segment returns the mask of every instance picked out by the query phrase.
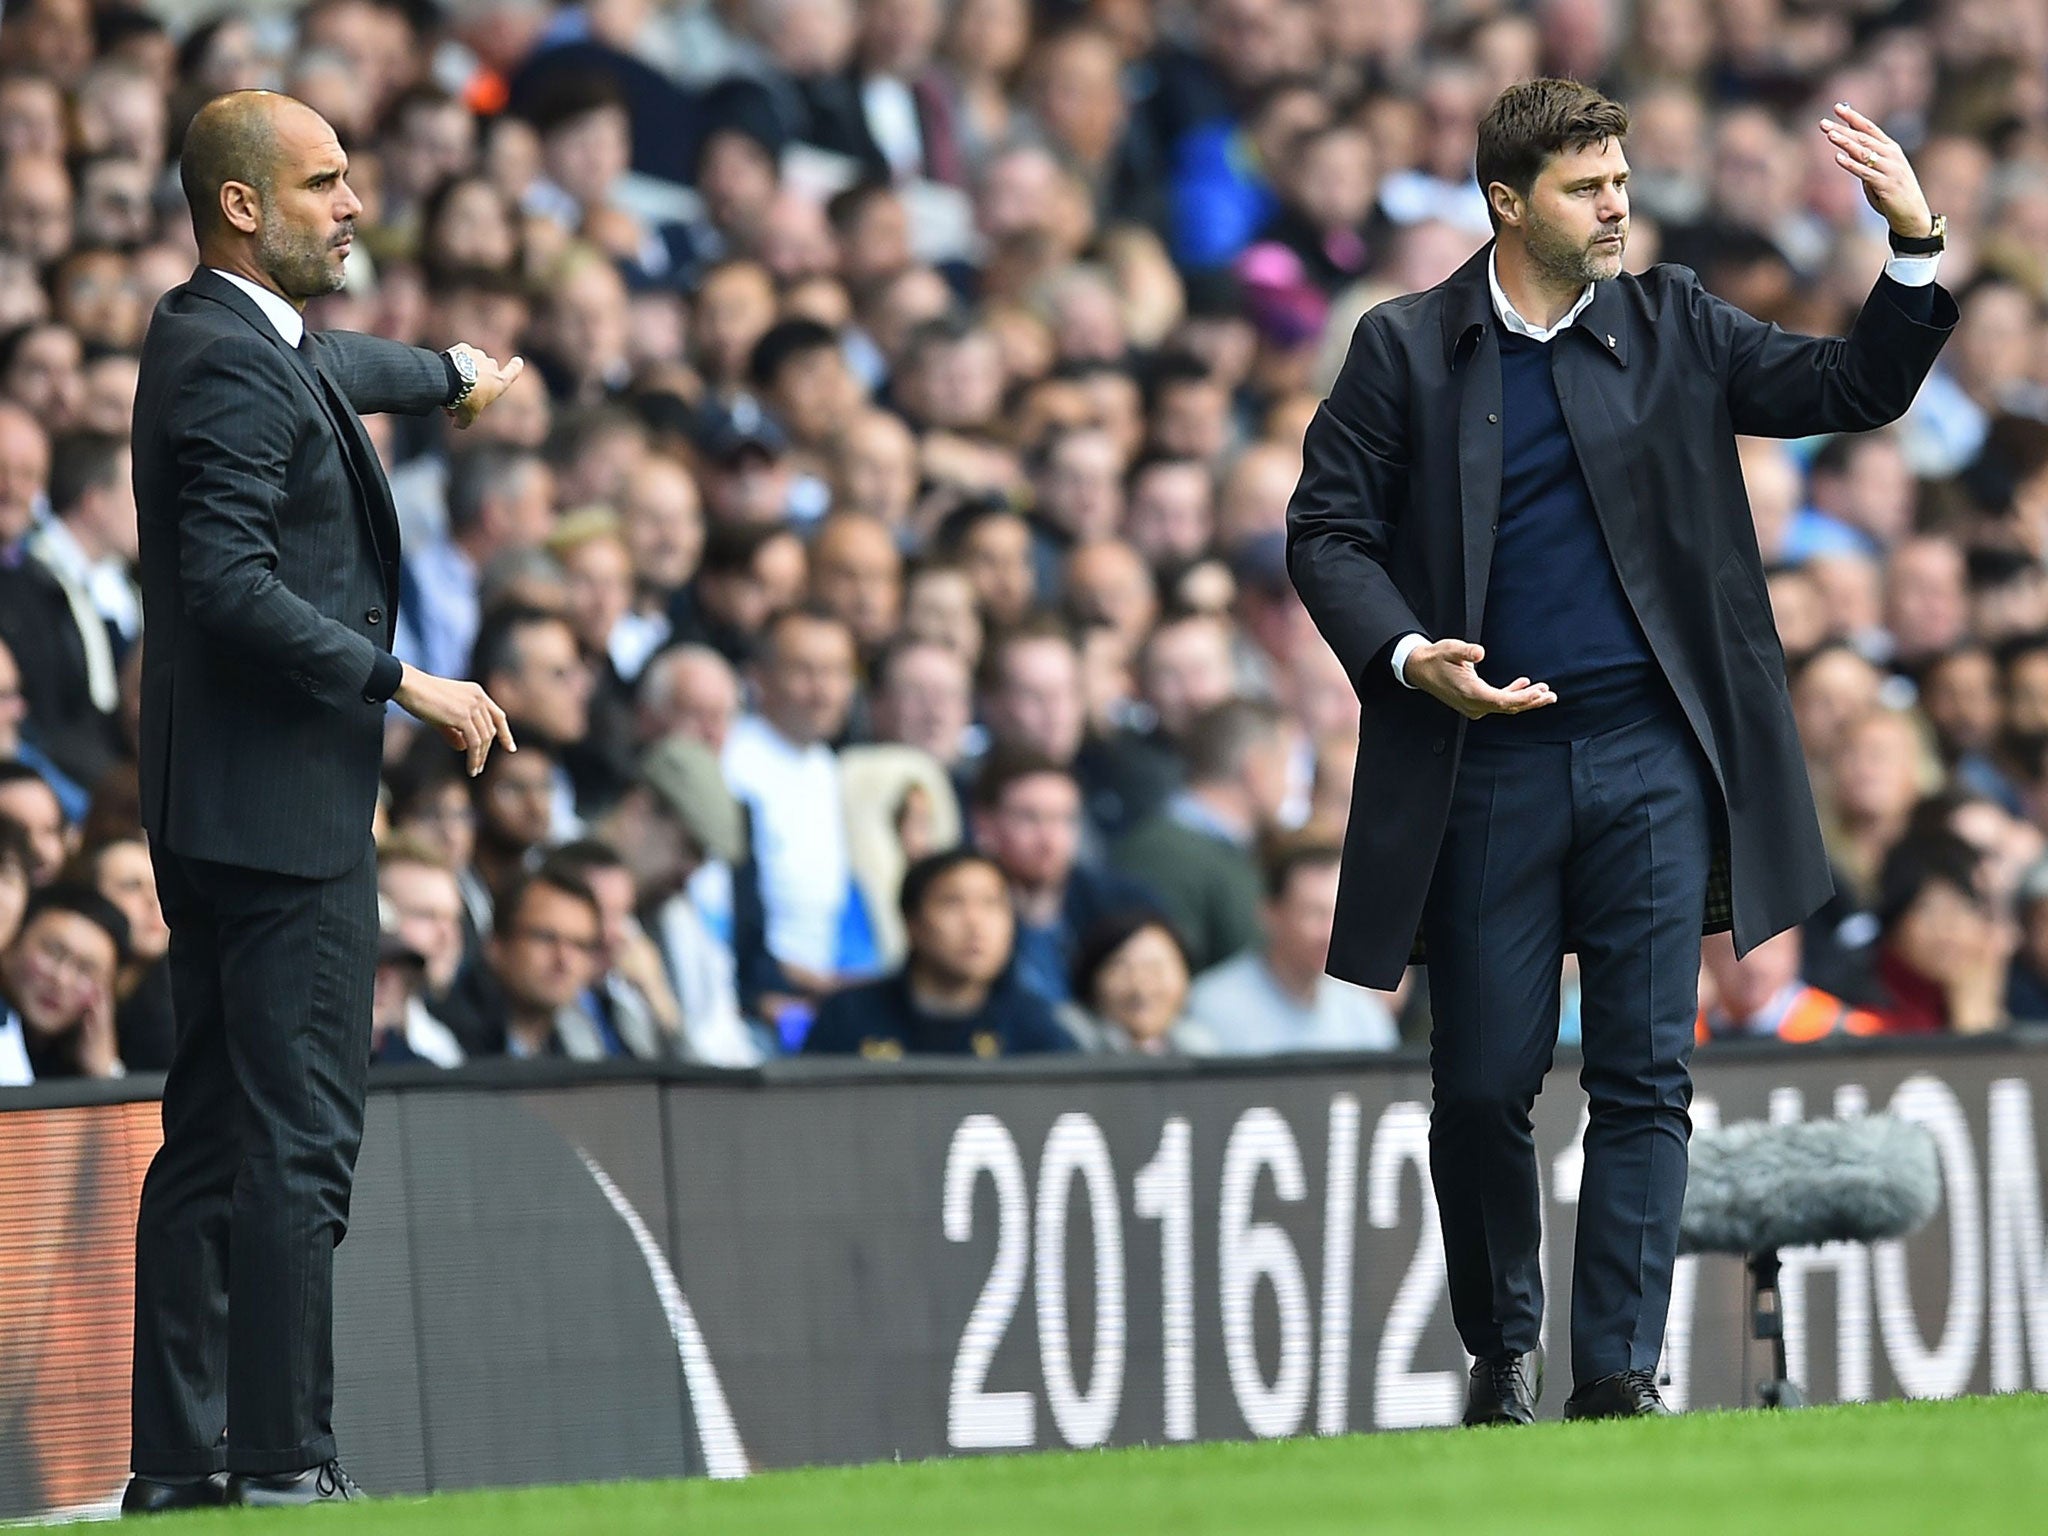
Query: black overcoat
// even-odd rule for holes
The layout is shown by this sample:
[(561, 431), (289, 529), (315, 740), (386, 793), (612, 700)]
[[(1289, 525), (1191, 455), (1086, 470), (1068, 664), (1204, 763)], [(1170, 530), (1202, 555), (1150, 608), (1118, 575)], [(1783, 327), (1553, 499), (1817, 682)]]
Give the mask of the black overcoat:
[[(1916, 323), (1898, 305), (1899, 285), (1881, 277), (1846, 339), (1795, 337), (1707, 293), (1689, 268), (1663, 265), (1597, 284), (1594, 298), (1553, 346), (1559, 401), (1624, 591), (1709, 761), (1724, 800), (1726, 835), (1711, 882), (1704, 931), (1733, 928), (1739, 953), (1810, 915), (1832, 889), (1737, 455), (1737, 434), (1790, 438), (1879, 427), (1904, 413), (1958, 318), (1952, 296), (1936, 288), (1931, 324)], [(1466, 724), (1454, 710), (1394, 679), (1389, 652), (1404, 633), (1477, 640), (1481, 630), (1501, 488), (1501, 371), (1488, 279), (1489, 244), (1441, 286), (1381, 304), (1360, 320), (1344, 367), (1305, 435), (1303, 475), (1287, 510), (1289, 570), (1311, 616), (1352, 677), (1364, 707), (1329, 971), (1366, 986), (1393, 987), (1410, 957), (1447, 817)]]

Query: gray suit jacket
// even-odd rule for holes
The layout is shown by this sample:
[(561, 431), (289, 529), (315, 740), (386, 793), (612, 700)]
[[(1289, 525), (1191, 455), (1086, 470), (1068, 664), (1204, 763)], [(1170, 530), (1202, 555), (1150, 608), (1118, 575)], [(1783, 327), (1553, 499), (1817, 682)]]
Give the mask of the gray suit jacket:
[(144, 824), (156, 843), (187, 856), (312, 879), (349, 871), (367, 852), (381, 757), (383, 710), (402, 673), (390, 650), (398, 600), (398, 528), (390, 491), (358, 412), (428, 412), (448, 397), (448, 369), (439, 353), (348, 332), (308, 333), (303, 351), (288, 346), (244, 292), (204, 268), (158, 304), (143, 346), (132, 431), (145, 631), (139, 764)]

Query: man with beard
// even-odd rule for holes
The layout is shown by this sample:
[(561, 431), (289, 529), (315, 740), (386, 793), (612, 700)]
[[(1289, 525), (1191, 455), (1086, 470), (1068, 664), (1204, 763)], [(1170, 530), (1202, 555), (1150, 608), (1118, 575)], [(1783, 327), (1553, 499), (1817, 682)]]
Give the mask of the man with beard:
[(360, 204), (333, 128), (301, 101), (249, 90), (207, 102), (186, 130), (179, 167), (202, 265), (158, 304), (142, 353), (132, 434), (147, 647), (142, 686), (140, 791), (170, 947), (177, 1043), (163, 1098), (164, 1141), (145, 1180), (137, 1229), (131, 1480), (123, 1509), (140, 1512), (222, 1502), (305, 1503), (355, 1497), (331, 1430), (333, 1253), (344, 1232), (363, 1118), (379, 925), (371, 837), (387, 702), (396, 701), (480, 769), (494, 742), (514, 747), (504, 713), (476, 683), (426, 675), (390, 654), (398, 605), (399, 529), (387, 479), (358, 413), (445, 410), (464, 428), (520, 374), (463, 345), (441, 354), (349, 332), (307, 333), (304, 304), (341, 288)]
[(1656, 1388), (1685, 1181), (1701, 930), (1731, 927), (1741, 952), (1806, 918), (1831, 889), (1737, 454), (1736, 434), (1784, 437), (1872, 429), (1904, 413), (1957, 317), (1933, 270), (1944, 232), (1897, 143), (1844, 104), (1817, 128), (1890, 228), (1895, 253), (1845, 340), (1792, 337), (1710, 294), (1682, 267), (1623, 274), (1628, 219), (1627, 110), (1575, 82), (1535, 79), (1504, 90), (1479, 127), (1476, 170), (1498, 238), (1438, 288), (1383, 304), (1360, 322), (1346, 365), (1306, 434), (1304, 473), (1288, 509), (1289, 569), (1308, 609), (1359, 690), (1364, 718), (1329, 969), (1346, 980), (1391, 989), (1423, 937), (1433, 1005), (1431, 1167), (1442, 1216), (1454, 1320), (1473, 1366), (1464, 1421), (1529, 1423), (1540, 1384), (1540, 1194), (1529, 1118), (1556, 1040), (1562, 955), (1577, 951), (1583, 984), (1583, 1080), (1590, 1099), (1572, 1290), (1572, 1418), (1665, 1413)]

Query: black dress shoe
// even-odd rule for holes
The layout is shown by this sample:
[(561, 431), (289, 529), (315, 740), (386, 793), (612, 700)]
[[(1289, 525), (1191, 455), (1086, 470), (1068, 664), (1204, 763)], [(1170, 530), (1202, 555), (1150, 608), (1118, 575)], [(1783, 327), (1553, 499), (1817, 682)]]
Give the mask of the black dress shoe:
[(280, 1507), (364, 1499), (366, 1495), (336, 1460), (332, 1459), (320, 1465), (295, 1473), (272, 1476), (236, 1474), (229, 1481), (229, 1502), (254, 1507)]
[(1534, 1423), (1534, 1409), (1542, 1391), (1543, 1361), (1541, 1349), (1521, 1354), (1506, 1354), (1474, 1360), (1468, 1383), (1467, 1400), (1462, 1422), (1464, 1426)]
[(123, 1494), (121, 1509), (122, 1515), (151, 1514), (187, 1509), (220, 1506), (227, 1503), (227, 1475), (223, 1472), (204, 1477), (172, 1480), (155, 1479), (138, 1475), (132, 1477)]
[(1672, 1416), (1672, 1410), (1661, 1400), (1653, 1373), (1643, 1370), (1630, 1370), (1602, 1377), (1574, 1391), (1564, 1408), (1564, 1419), (1571, 1420), (1664, 1416)]

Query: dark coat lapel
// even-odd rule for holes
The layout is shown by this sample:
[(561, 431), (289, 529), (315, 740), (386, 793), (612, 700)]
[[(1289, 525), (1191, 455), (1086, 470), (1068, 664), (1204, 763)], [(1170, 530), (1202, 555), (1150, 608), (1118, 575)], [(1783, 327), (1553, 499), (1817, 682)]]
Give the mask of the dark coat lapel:
[(1502, 458), (1500, 419), (1502, 392), (1499, 347), (1486, 271), (1493, 245), (1489, 243), (1449, 281), (1443, 313), (1447, 357), (1459, 400), (1458, 465), (1462, 536), (1464, 617), (1459, 633), (1475, 640), (1481, 630), (1501, 491)]
[(187, 285), (189, 290), (228, 307), (289, 360), (335, 432), (386, 582), (390, 608), (395, 609), (398, 556), (398, 528), (395, 507), (364, 427), (337, 390), (318, 370), (305, 352), (288, 344), (251, 297), (209, 268), (200, 267)]

